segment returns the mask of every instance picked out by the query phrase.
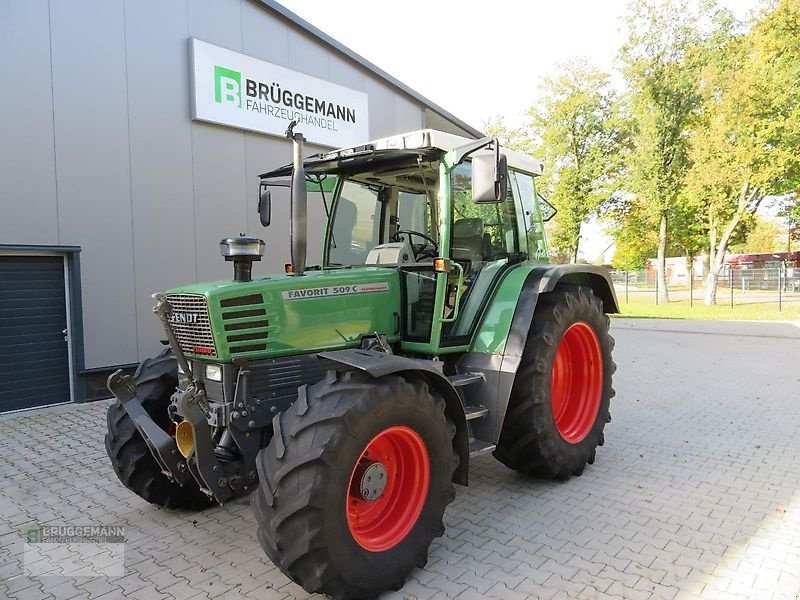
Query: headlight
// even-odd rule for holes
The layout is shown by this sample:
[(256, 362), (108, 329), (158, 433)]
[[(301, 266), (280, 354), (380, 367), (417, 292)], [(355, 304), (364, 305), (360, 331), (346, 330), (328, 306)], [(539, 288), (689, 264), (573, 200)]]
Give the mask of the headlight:
[(205, 375), (207, 380), (218, 382), (222, 382), (222, 369), (221, 365), (208, 364), (206, 367)]

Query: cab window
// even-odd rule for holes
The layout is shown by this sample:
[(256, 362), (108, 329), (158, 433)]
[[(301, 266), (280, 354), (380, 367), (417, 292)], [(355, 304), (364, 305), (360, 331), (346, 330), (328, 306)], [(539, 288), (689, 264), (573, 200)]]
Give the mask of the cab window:
[(379, 189), (347, 179), (343, 184), (339, 199), (336, 203), (333, 225), (328, 240), (328, 264), (336, 266), (363, 264), (370, 250), (380, 243), (381, 209)]
[[(434, 234), (431, 230), (429, 220), (430, 213), (428, 200), (425, 193), (414, 193), (406, 191), (401, 191), (398, 193), (397, 226), (397, 230), (409, 230), (419, 232), (430, 236)], [(412, 242), (418, 243), (422, 240), (416, 239)]]
[(468, 162), (460, 165), (453, 171), (453, 220), (451, 240), (451, 257), (462, 264), (466, 273), (478, 273), (485, 264), (508, 258), (510, 254), (518, 252), (519, 246), (512, 186), (508, 187), (508, 194), (504, 202), (479, 204), (472, 201), (471, 186), (472, 164)]

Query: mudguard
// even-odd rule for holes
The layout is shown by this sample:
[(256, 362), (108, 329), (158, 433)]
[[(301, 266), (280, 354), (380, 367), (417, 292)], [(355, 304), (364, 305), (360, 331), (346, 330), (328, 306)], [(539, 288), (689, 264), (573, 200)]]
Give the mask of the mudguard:
[(453, 475), (453, 482), (467, 486), (469, 461), (469, 434), (462, 402), (457, 392), (444, 374), (436, 366), (434, 361), (411, 358), (379, 352), (355, 349), (346, 349), (317, 353), (320, 358), (328, 359), (365, 372), (371, 376), (376, 378), (391, 374), (413, 373), (426, 379), (431, 386), (444, 398), (446, 404), (445, 409), (447, 416), (455, 425), (454, 445), (459, 458), (459, 464)]
[(490, 408), (490, 415), (473, 425), (475, 436), (483, 440), (496, 443), (500, 435), (512, 388), (540, 295), (553, 291), (560, 282), (590, 287), (602, 301), (605, 313), (619, 313), (619, 306), (608, 270), (604, 267), (589, 265), (545, 265), (532, 267), (521, 265), (506, 274), (484, 315), (475, 337), (472, 350), (460, 358), (456, 369), (461, 373), (482, 373), (486, 379), (485, 384), (475, 391), (476, 397), (470, 401)]

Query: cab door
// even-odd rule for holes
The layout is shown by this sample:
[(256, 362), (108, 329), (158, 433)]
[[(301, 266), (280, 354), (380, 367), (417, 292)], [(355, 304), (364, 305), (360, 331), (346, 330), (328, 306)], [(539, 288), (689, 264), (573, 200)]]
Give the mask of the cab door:
[(506, 196), (501, 202), (476, 204), (472, 198), (472, 162), (466, 161), (453, 170), (451, 179), (452, 193), (452, 206), (449, 253), (452, 261), (458, 264), (463, 274), (457, 290), (450, 282), (444, 310), (444, 324), (441, 331), (440, 347), (445, 351), (459, 351), (468, 349), (477, 324), (497, 284), (508, 270), (526, 258), (517, 217), (520, 209), (515, 187), (510, 179)]
[(403, 349), (433, 355), (460, 352), (468, 349), (480, 318), (497, 284), (508, 270), (526, 258), (517, 217), (521, 209), (512, 184), (504, 200), (494, 203), (475, 203), (472, 198), (472, 162), (467, 160), (441, 175), (446, 195), (441, 203), (442, 225), (440, 256), (449, 259), (450, 268), (449, 272), (435, 272), (432, 265), (426, 269), (402, 272), (406, 310)]

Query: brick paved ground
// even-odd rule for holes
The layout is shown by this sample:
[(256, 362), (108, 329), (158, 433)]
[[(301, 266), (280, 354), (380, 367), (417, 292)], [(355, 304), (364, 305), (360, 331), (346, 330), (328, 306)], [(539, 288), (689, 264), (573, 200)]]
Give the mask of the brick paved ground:
[[(471, 487), (461, 489), (446, 513), (446, 535), (433, 543), (427, 568), (415, 571), (402, 591), (385, 598), (646, 598), (797, 598), (800, 591), (800, 406), (800, 328), (792, 324), (706, 323), (615, 320), (618, 371), (612, 421), (596, 464), (567, 484), (529, 480), (506, 469), (489, 456), (474, 461)], [(113, 476), (102, 446), (106, 402), (0, 417), (0, 598), (72, 598), (308, 598), (264, 557), (255, 539), (253, 518), (245, 500), (190, 516), (156, 509), (126, 491)], [(31, 524), (104, 524), (125, 526), (125, 577), (28, 577), (22, 572), (22, 527)], [(33, 566), (46, 571), (46, 562)]]

